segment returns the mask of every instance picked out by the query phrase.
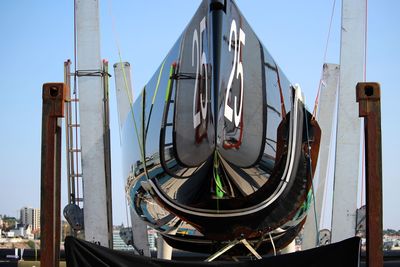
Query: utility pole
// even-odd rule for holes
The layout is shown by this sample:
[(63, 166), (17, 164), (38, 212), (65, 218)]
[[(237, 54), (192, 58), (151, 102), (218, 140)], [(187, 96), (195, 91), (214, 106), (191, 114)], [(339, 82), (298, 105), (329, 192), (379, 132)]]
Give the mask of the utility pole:
[(356, 221), (357, 199), (360, 153), (360, 120), (358, 116), (358, 108), (356, 102), (356, 95), (354, 91), (356, 84), (364, 79), (365, 26), (366, 18), (366, 0), (342, 0), (342, 9), (341, 42), (340, 67), (340, 83), (339, 87), (337, 129), (336, 149), (335, 172), (333, 199), (332, 228), (332, 242), (337, 242), (355, 235)]
[(106, 175), (107, 169), (104, 152), (104, 144), (106, 144), (104, 129), (105, 116), (104, 107), (103, 77), (104, 73), (100, 53), (99, 9), (99, 0), (75, 0), (77, 51), (77, 70), (75, 74), (78, 78), (79, 97), (80, 131), (80, 139), (82, 150), (82, 167), (84, 198), (84, 230), (86, 240), (107, 247), (111, 247), (112, 243), (109, 237), (112, 231), (112, 225), (107, 202), (107, 191), (108, 193)]

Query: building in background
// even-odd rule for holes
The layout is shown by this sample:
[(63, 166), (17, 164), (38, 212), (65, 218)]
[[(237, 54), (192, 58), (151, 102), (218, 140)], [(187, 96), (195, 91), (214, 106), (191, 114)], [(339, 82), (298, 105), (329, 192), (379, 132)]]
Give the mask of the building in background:
[(116, 250), (132, 251), (133, 249), (133, 247), (126, 244), (125, 243), (120, 236), (119, 231), (120, 233), (120, 229), (118, 228), (114, 228), (113, 231), (113, 249)]
[(148, 242), (150, 251), (157, 251), (157, 241), (158, 235), (157, 231), (153, 229), (148, 227)]
[(5, 215), (5, 216), (2, 217), (2, 224), (0, 228), (2, 228), (3, 232), (5, 232), (12, 229), (15, 229), (15, 227), (17, 224), (17, 219), (14, 217), (10, 217)]
[(20, 223), (24, 225), (31, 225), (32, 227), (32, 232), (39, 232), (40, 226), (40, 209), (36, 208), (27, 207), (23, 207), (20, 211)]
[(21, 224), (17, 224), (15, 229), (9, 230), (7, 233), (7, 237), (21, 238), (25, 239), (32, 240), (34, 239), (34, 235), (32, 232), (32, 226), (28, 224), (26, 225)]
[(70, 226), (67, 221), (62, 220), (61, 223), (61, 241), (64, 242), (66, 237), (68, 236), (72, 236), (73, 234), (72, 230)]

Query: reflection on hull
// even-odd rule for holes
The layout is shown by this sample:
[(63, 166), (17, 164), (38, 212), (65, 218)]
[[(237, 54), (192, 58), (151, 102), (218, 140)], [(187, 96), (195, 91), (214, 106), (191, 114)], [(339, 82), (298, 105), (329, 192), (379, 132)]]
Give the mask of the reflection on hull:
[[(124, 167), (128, 179), (126, 188), (131, 205), (143, 220), (162, 233), (168, 243), (179, 248), (208, 252), (227, 241), (243, 237), (265, 252), (270, 246), (272, 238), (277, 247), (282, 247), (291, 241), (297, 234), (304, 222), (311, 197), (310, 188), (319, 148), (320, 129), (304, 106), (300, 90), (292, 86), (252, 30), (232, 0), (223, 4), (218, 1), (204, 0), (191, 21), (132, 107), (132, 111), (137, 121), (129, 114), (123, 128), (122, 139)], [(197, 246), (186, 246), (194, 242)]]

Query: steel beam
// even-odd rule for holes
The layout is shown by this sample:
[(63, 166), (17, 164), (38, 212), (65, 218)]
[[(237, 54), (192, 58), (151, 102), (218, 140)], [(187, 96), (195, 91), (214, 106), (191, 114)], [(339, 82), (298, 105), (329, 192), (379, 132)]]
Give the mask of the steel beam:
[(43, 92), (42, 96), (43, 100), (42, 117), (42, 137), (41, 160), (41, 229), (41, 267), (52, 267), (59, 266), (60, 236), (60, 229), (61, 225), (60, 216), (61, 162), (61, 125), (59, 118), (64, 117), (64, 102), (67, 88), (64, 83), (47, 83), (43, 85)]
[(380, 85), (377, 83), (357, 83), (356, 90), (357, 101), (359, 104), (359, 116), (364, 118), (365, 150), (366, 159), (365, 163), (366, 177), (366, 222), (367, 266), (379, 267), (383, 265), (382, 220), (382, 156), (381, 133), (381, 119), (380, 96)]

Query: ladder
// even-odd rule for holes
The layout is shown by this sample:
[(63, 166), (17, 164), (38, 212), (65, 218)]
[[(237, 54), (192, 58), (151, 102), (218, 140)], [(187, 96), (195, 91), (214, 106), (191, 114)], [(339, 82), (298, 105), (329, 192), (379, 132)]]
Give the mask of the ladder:
[[(109, 110), (109, 104), (108, 79), (110, 76), (108, 72), (108, 62), (103, 60), (101, 70), (85, 70), (78, 72), (71, 73), (70, 66), (72, 61), (68, 60), (64, 63), (64, 80), (68, 88), (71, 88), (71, 76), (74, 76), (73, 91), (69, 90), (65, 104), (66, 158), (66, 164), (68, 184), (68, 195), (69, 203), (64, 209), (64, 216), (72, 228), (71, 234), (75, 236), (85, 234), (80, 230), (84, 230), (84, 216), (83, 212), (84, 204), (84, 185), (82, 169), (82, 147), (80, 139), (81, 130), (80, 132), (79, 99), (79, 92), (76, 81), (78, 76), (102, 76), (104, 95), (103, 101), (104, 115), (103, 121), (104, 145), (104, 160), (107, 196), (107, 212), (108, 240), (112, 242), (112, 211), (111, 188), (111, 166), (110, 149)], [(109, 246), (113, 246), (110, 242)]]
[[(66, 158), (68, 186), (68, 195), (70, 204), (74, 204), (83, 209), (83, 183), (82, 176), (81, 155), (80, 132), (79, 109), (79, 96), (75, 81), (74, 83), (74, 91), (69, 90), (69, 94), (65, 103), (65, 120), (66, 142)], [(69, 89), (71, 87), (71, 75), (75, 75), (70, 72), (71, 61), (67, 60), (64, 64), (65, 82)]]

